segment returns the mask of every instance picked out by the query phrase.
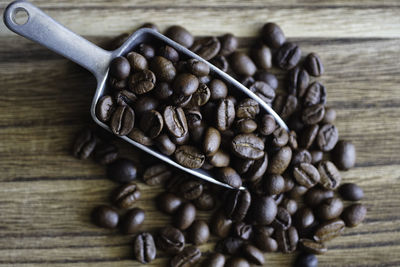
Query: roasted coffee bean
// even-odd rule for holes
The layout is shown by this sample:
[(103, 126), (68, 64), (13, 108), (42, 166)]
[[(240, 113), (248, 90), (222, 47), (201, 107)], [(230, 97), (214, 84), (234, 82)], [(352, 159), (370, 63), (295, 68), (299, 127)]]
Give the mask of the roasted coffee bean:
[(231, 230), (233, 222), (231, 219), (227, 218), (224, 211), (222, 210), (217, 210), (214, 214), (211, 220), (210, 228), (212, 233), (221, 238), (226, 238), (229, 234)]
[(140, 129), (134, 127), (130, 133), (129, 132), (128, 137), (137, 142), (141, 144), (146, 146), (150, 146), (153, 145), (153, 140), (149, 137), (144, 134)]
[(286, 230), (281, 229), (277, 229), (275, 232), (275, 236), (277, 241), (279, 250), (284, 253), (291, 253), (295, 251), (297, 246), (298, 240), (299, 240), (298, 233), (295, 227), (292, 226)]
[(123, 209), (130, 209), (135, 205), (137, 200), (141, 197), (141, 192), (138, 186), (134, 183), (128, 183), (130, 184), (123, 185), (118, 188), (117, 188), (112, 196), (112, 201), (118, 208)]
[(133, 128), (135, 121), (135, 114), (133, 110), (130, 107), (126, 106), (119, 106), (115, 111), (113, 114), (111, 118), (110, 127), (113, 133), (119, 136), (123, 136), (128, 134)]
[(218, 242), (217, 243), (215, 249), (216, 251), (221, 252), (225, 254), (233, 255), (238, 254), (245, 242), (242, 239), (234, 237), (228, 237), (224, 239), (223, 239)]
[(136, 72), (144, 70), (148, 68), (148, 63), (146, 58), (140, 54), (135, 52), (131, 52), (127, 54), (127, 59), (129, 62), (131, 67), (131, 71), (134, 72)]
[(277, 206), (275, 201), (271, 197), (259, 196), (261, 197), (256, 197), (252, 202), (250, 210), (251, 216), (255, 224), (263, 225), (267, 225), (271, 223), (275, 219), (277, 212)]
[(300, 163), (300, 164), (293, 168), (293, 175), (296, 180), (299, 184), (308, 188), (310, 188), (316, 185), (320, 180), (320, 175), (318, 171), (312, 164), (306, 163)]
[(157, 99), (162, 100), (167, 100), (173, 95), (173, 91), (169, 83), (163, 82), (158, 82), (155, 87), (153, 91), (153, 94)]
[(300, 146), (306, 149), (308, 149), (311, 147), (315, 140), (318, 134), (319, 129), (319, 125), (317, 124), (313, 125), (311, 125), (304, 129), (301, 134), (300, 139)]
[(242, 221), (245, 217), (250, 206), (251, 202), (251, 196), (248, 190), (230, 190), (227, 195), (225, 202), (225, 210), (227, 217), (235, 221)]
[(222, 99), (226, 98), (228, 93), (228, 89), (225, 83), (219, 79), (214, 79), (210, 81), (209, 86), (208, 84), (211, 94), (211, 100), (215, 100)]
[(246, 98), (240, 102), (239, 103), (236, 108), (236, 117), (239, 118), (246, 118), (255, 119), (255, 117), (259, 114), (260, 110), (260, 108), (258, 102), (253, 99), (250, 98)]
[(311, 163), (313, 164), (320, 163), (318, 162), (322, 161), (323, 157), (323, 152), (318, 150), (314, 150), (310, 152), (312, 159)]
[(296, 67), (289, 72), (288, 85), (288, 93), (290, 94), (297, 95), (301, 99), (304, 95), (309, 84), (310, 79), (309, 75), (307, 71), (299, 67)]
[(220, 54), (218, 55), (227, 56), (234, 52), (238, 47), (238, 41), (236, 37), (232, 34), (230, 33), (228, 33), (223, 35), (218, 38), (220, 42), (221, 46), (219, 53)]
[(256, 226), (254, 229), (254, 241), (256, 246), (263, 251), (268, 252), (272, 252), (277, 251), (278, 247), (278, 245), (276, 241), (272, 236), (273, 232), (274, 232), (274, 228), (263, 226)]
[(214, 195), (209, 192), (203, 190), (203, 192), (199, 197), (194, 200), (194, 204), (198, 210), (207, 211), (214, 209), (214, 208), (216, 205), (216, 201)]
[(352, 143), (348, 141), (340, 140), (336, 145), (333, 150), (332, 153), (332, 159), (336, 166), (341, 170), (347, 170), (353, 167), (354, 167), (356, 160), (356, 152), (355, 147)]
[(103, 165), (107, 165), (115, 161), (118, 157), (118, 148), (114, 145), (110, 143), (103, 143), (95, 147), (94, 154), (95, 161)]
[(135, 111), (136, 114), (140, 115), (147, 111), (153, 110), (157, 109), (157, 108), (159, 104), (158, 100), (155, 98), (148, 96), (145, 95), (138, 98), (133, 107)]
[(193, 180), (189, 180), (180, 184), (180, 195), (182, 195), (184, 199), (188, 200), (192, 200), (196, 199), (202, 194), (203, 190), (203, 185), (201, 182)]
[(292, 151), (290, 147), (286, 146), (284, 146), (274, 155), (270, 161), (267, 172), (269, 173), (276, 174), (282, 174), (287, 168), (288, 167), (292, 157)]
[(184, 248), (180, 253), (176, 255), (171, 259), (170, 266), (173, 267), (187, 267), (192, 266), (201, 259), (201, 252), (197, 247), (193, 246), (189, 246), (189, 247)]
[(253, 77), (257, 81), (261, 81), (267, 83), (269, 86), (275, 90), (277, 89), (278, 85), (278, 81), (275, 75), (264, 70), (258, 70)]
[(119, 80), (123, 80), (127, 78), (128, 78), (129, 75), (131, 70), (131, 67), (128, 60), (125, 57), (121, 56), (113, 59), (110, 64), (110, 68), (109, 72), (111, 76)]
[(172, 82), (177, 74), (177, 72), (172, 62), (169, 60), (161, 56), (156, 56), (151, 60), (150, 67), (154, 74), (157, 80), (157, 81), (164, 82)]
[(214, 65), (216, 67), (220, 69), (221, 71), (226, 72), (227, 72), (228, 68), (229, 68), (229, 64), (225, 56), (220, 55), (216, 55), (212, 60), (211, 58), (210, 63)]
[(242, 181), (240, 176), (239, 175), (233, 168), (229, 167), (224, 167), (220, 169), (219, 168), (218, 174), (216, 178), (220, 181), (233, 187), (234, 188), (240, 188), (242, 184)]
[(288, 192), (288, 191), (292, 190), (295, 185), (294, 180), (291, 175), (290, 177), (287, 172), (286, 174), (283, 175), (285, 185), (284, 188), (284, 192)]
[(276, 63), (280, 68), (285, 70), (289, 70), (295, 67), (298, 63), (301, 57), (301, 51), (299, 47), (295, 44), (290, 42), (287, 42), (280, 47), (276, 54)]
[(162, 115), (157, 111), (155, 110), (145, 112), (141, 117), (140, 122), (140, 128), (145, 134), (151, 138), (156, 138), (161, 132), (164, 126), (164, 123)]
[(145, 211), (139, 208), (134, 208), (130, 210), (129, 210), (127, 214), (124, 217), (121, 223), (121, 229), (123, 233), (130, 234), (137, 232), (143, 223), (145, 218)]
[(297, 109), (298, 103), (297, 97), (293, 95), (288, 95), (286, 99), (286, 103), (283, 106), (279, 113), (281, 117), (283, 120), (287, 120)]
[(162, 153), (169, 156), (173, 154), (175, 152), (176, 148), (176, 146), (166, 134), (162, 134), (156, 138), (156, 144), (161, 153)]
[(117, 212), (114, 208), (104, 205), (102, 205), (95, 208), (92, 213), (92, 219), (93, 223), (100, 227), (113, 229), (117, 227), (119, 220), (119, 216)]
[(325, 220), (335, 219), (335, 218), (339, 217), (343, 210), (343, 202), (338, 198), (329, 198), (325, 200), (318, 206), (317, 210), (317, 214), (320, 219)]
[(216, 126), (218, 130), (223, 131), (228, 130), (231, 126), (235, 118), (235, 108), (233, 102), (229, 99), (220, 99), (218, 106), (217, 104), (216, 117)]
[(182, 108), (178, 107), (171, 106), (167, 106), (164, 110), (163, 116), (165, 124), (167, 128), (172, 135), (176, 137), (182, 137), (187, 133), (188, 129), (187, 123), (186, 119), (185, 114)]
[(202, 266), (205, 267), (224, 267), (225, 263), (226, 260), (224, 255), (220, 253), (216, 252), (214, 252), (203, 262)]
[(116, 108), (115, 103), (112, 97), (108, 95), (104, 95), (98, 102), (96, 108), (96, 115), (99, 120), (103, 122), (105, 122), (109, 121), (115, 109)]
[(210, 60), (216, 56), (219, 52), (221, 47), (220, 41), (215, 37), (205, 37), (195, 41), (190, 49), (195, 53), (201, 57), (206, 60)]
[(332, 162), (328, 161), (321, 161), (318, 165), (318, 170), (320, 174), (321, 177), (320, 182), (323, 187), (329, 190), (332, 190), (337, 188), (340, 184), (341, 180), (341, 176), (338, 170), (334, 164)]
[(357, 185), (353, 183), (347, 183), (340, 186), (339, 191), (340, 194), (343, 199), (353, 201), (358, 201), (362, 199), (364, 195), (362, 188)]
[(302, 113), (302, 120), (305, 124), (310, 125), (319, 123), (323, 118), (325, 113), (325, 109), (323, 105), (319, 104), (311, 106), (310, 106), (304, 109)]
[(173, 48), (170, 46), (166, 45), (161, 47), (160, 48), (158, 51), (158, 55), (167, 59), (171, 61), (172, 62), (178, 62), (179, 60), (179, 53)]
[(146, 93), (150, 91), (154, 88), (156, 81), (156, 77), (154, 73), (152, 71), (148, 70), (144, 70), (137, 72), (130, 76), (129, 83), (129, 89), (138, 95)]
[(175, 217), (174, 218), (174, 226), (182, 230), (185, 230), (189, 228), (195, 219), (196, 215), (196, 210), (195, 206), (191, 203), (185, 203), (178, 209)]
[(173, 94), (172, 99), (173, 104), (178, 107), (185, 107), (189, 105), (191, 103), (192, 95), (189, 95), (187, 96), (183, 94)]
[(209, 238), (210, 234), (209, 228), (207, 223), (201, 220), (197, 220), (192, 223), (192, 224), (188, 230), (188, 237), (189, 241), (196, 245), (200, 245), (207, 242)]
[(315, 223), (315, 218), (313, 213), (311, 209), (306, 207), (304, 207), (299, 210), (296, 213), (294, 217), (294, 223), (297, 228), (298, 226), (298, 229), (305, 229), (311, 226)]
[(256, 72), (257, 68), (252, 60), (245, 53), (241, 52), (235, 52), (230, 56), (230, 60), (231, 66), (233, 70), (237, 75), (248, 76), (252, 76)]
[(196, 169), (201, 168), (205, 160), (205, 156), (195, 147), (194, 146), (182, 145), (177, 148), (174, 154), (175, 156), (176, 161), (183, 166), (192, 169)]
[(228, 267), (250, 267), (250, 264), (245, 259), (238, 257), (232, 257), (227, 260), (225, 266)]
[(237, 156), (244, 159), (258, 159), (264, 156), (264, 143), (260, 138), (253, 134), (240, 134), (236, 136), (235, 136), (232, 141), (232, 145), (233, 153)]
[(253, 48), (252, 49), (250, 53), (251, 53), (252, 58), (257, 66), (261, 69), (270, 69), (272, 66), (272, 59), (271, 50), (266, 46), (260, 44)]
[(85, 128), (85, 129), (78, 133), (78, 135), (76, 136), (72, 150), (73, 155), (78, 158), (82, 159), (86, 159), (91, 155), (95, 148), (97, 143), (97, 139), (94, 134), (89, 128)]
[(318, 261), (317, 257), (313, 254), (300, 254), (297, 258), (294, 264), (294, 267), (318, 267)]
[(266, 45), (274, 49), (276, 49), (280, 47), (285, 43), (286, 39), (283, 32), (279, 26), (276, 24), (271, 22), (265, 24), (262, 29), (261, 34), (263, 40)]
[(354, 227), (361, 223), (365, 218), (366, 216), (367, 210), (365, 206), (361, 204), (354, 204), (348, 207), (343, 211), (342, 218), (346, 224), (347, 227)]
[(304, 186), (299, 185), (295, 185), (289, 192), (290, 197), (294, 199), (297, 199), (303, 196), (308, 190), (308, 188)]
[(283, 109), (284, 105), (286, 104), (286, 100), (287, 96), (283, 94), (277, 94), (273, 101), (272, 106), (273, 110), (280, 114)]
[(229, 154), (220, 149), (214, 154), (214, 155), (208, 158), (209, 163), (213, 166), (216, 167), (225, 167), (229, 166), (230, 162), (230, 158)]
[(212, 127), (209, 127), (206, 131), (204, 135), (203, 148), (203, 152), (204, 152), (206, 156), (211, 156), (215, 154), (218, 150), (220, 146), (221, 142), (221, 136), (218, 130)]
[(325, 109), (325, 113), (324, 117), (322, 121), (322, 123), (327, 124), (333, 124), (334, 120), (335, 122), (336, 116), (336, 112), (333, 108), (327, 107)]
[(135, 101), (137, 100), (137, 96), (132, 92), (124, 89), (125, 90), (121, 90), (115, 93), (114, 97), (115, 101), (117, 104), (122, 106), (124, 105), (128, 105), (133, 106)]
[(273, 101), (275, 97), (275, 90), (266, 83), (261, 81), (256, 81), (248, 88), (259, 97), (266, 103), (270, 105)]
[(325, 125), (321, 127), (318, 133), (317, 139), (317, 143), (320, 149), (325, 152), (329, 151), (333, 149), (337, 143), (339, 136), (337, 128), (334, 125), (330, 124), (325, 124)]
[(200, 126), (202, 122), (203, 116), (199, 108), (198, 107), (194, 107), (194, 108), (187, 110), (185, 110), (185, 114), (188, 126), (189, 129), (191, 130), (195, 128)]
[(278, 207), (277, 214), (272, 224), (276, 229), (282, 229), (286, 230), (287, 229), (292, 225), (292, 221), (291, 216), (287, 210), (281, 207)]
[(254, 182), (260, 179), (265, 173), (267, 169), (268, 165), (268, 155), (266, 152), (265, 155), (261, 158), (257, 160), (254, 161), (249, 167), (246, 173), (245, 174), (245, 178), (247, 181)]
[(263, 181), (263, 192), (267, 193), (269, 195), (276, 195), (281, 193), (284, 191), (285, 183), (284, 179), (281, 175), (277, 174), (270, 174), (266, 176)]
[(323, 223), (317, 228), (313, 237), (313, 239), (320, 243), (323, 242), (328, 241), (340, 235), (341, 235), (345, 228), (345, 222), (339, 219), (336, 219)]
[(122, 33), (110, 41), (107, 46), (107, 50), (113, 51), (122, 46), (129, 37), (131, 35), (128, 33)]
[(324, 254), (326, 251), (327, 253), (327, 248), (324, 243), (319, 243), (313, 240), (309, 239), (300, 239), (299, 242), (299, 246), (301, 249), (302, 250), (309, 253), (318, 254)]
[(306, 204), (311, 207), (313, 207), (317, 206), (325, 200), (334, 196), (334, 192), (332, 190), (328, 190), (317, 188), (319, 187), (313, 187), (315, 188), (311, 188), (306, 194), (304, 199)]
[(163, 193), (162, 193), (157, 197), (156, 204), (159, 210), (160, 210), (165, 213), (170, 214), (174, 214), (179, 208), (183, 202), (181, 198), (171, 193), (165, 192)]
[(256, 247), (252, 245), (248, 244), (247, 244), (243, 246), (242, 251), (244, 255), (244, 256), (248, 261), (257, 265), (263, 265), (265, 262), (263, 253)]
[(197, 77), (192, 74), (188, 73), (180, 73), (182, 74), (178, 74), (173, 83), (173, 88), (175, 93), (182, 94), (186, 96), (192, 95), (197, 89), (199, 85), (199, 81), (198, 81)]
[(307, 55), (304, 62), (304, 66), (310, 74), (311, 75), (317, 77), (321, 76), (324, 72), (324, 67), (322, 62), (319, 56), (315, 53), (311, 53)]
[(183, 250), (183, 249), (185, 245), (185, 238), (182, 232), (178, 229), (171, 226), (167, 226), (163, 228), (162, 228), (159, 233), (156, 240), (157, 248), (158, 248), (169, 254), (174, 254), (178, 253)]
[(260, 127), (259, 125), (259, 130), (262, 135), (269, 135), (274, 132), (274, 131), (276, 128), (276, 124), (275, 120), (273, 116), (268, 114), (266, 114), (261, 117)]
[(148, 60), (152, 59), (155, 55), (155, 50), (153, 46), (148, 44), (142, 43), (141, 43), (138, 48), (138, 52), (142, 55)]
[(304, 98), (303, 102), (304, 106), (310, 106), (318, 104), (320, 104), (324, 105), (326, 102), (326, 90), (325, 86), (318, 82), (313, 82), (307, 89), (306, 93), (305, 93), (303, 98)]
[(198, 77), (206, 76), (209, 74), (210, 70), (209, 65), (208, 65), (205, 63), (196, 59), (191, 59), (187, 61), (186, 66), (189, 72)]
[(277, 128), (272, 134), (272, 145), (276, 146), (277, 147), (281, 147), (285, 146), (288, 142), (289, 138), (289, 135), (287, 131), (283, 128)]
[(252, 225), (244, 223), (245, 222), (238, 222), (236, 223), (235, 223), (232, 229), (234, 235), (244, 240), (248, 240), (251, 238), (253, 231)]
[(178, 25), (175, 25), (170, 27), (166, 30), (165, 35), (173, 40), (178, 43), (187, 48), (191, 47), (192, 46), (194, 42), (194, 38), (191, 33), (184, 28)]
[(312, 157), (309, 151), (305, 149), (301, 149), (297, 151), (293, 154), (293, 155), (291, 163), (293, 165), (298, 165), (301, 163), (311, 163), (312, 161)]
[(296, 212), (298, 208), (297, 202), (295, 200), (287, 198), (285, 198), (280, 205), (283, 208), (291, 215), (294, 215)]
[(137, 169), (136, 164), (132, 161), (128, 159), (122, 158), (120, 158), (115, 161), (109, 165), (107, 167), (107, 177), (117, 182), (122, 183), (126, 183), (130, 182), (135, 179), (136, 179), (137, 173)]
[(149, 233), (145, 232), (137, 235), (134, 240), (134, 254), (136, 259), (140, 262), (144, 264), (150, 263), (150, 262), (156, 258), (156, 249), (152, 235)]
[(143, 176), (143, 181), (148, 185), (158, 185), (163, 184), (172, 176), (172, 172), (169, 167), (164, 164), (157, 164), (150, 166), (144, 171)]
[(244, 119), (240, 119), (237, 121), (236, 122), (236, 127), (239, 132), (244, 133), (250, 133), (254, 132), (257, 128), (257, 124), (254, 120), (246, 118)]

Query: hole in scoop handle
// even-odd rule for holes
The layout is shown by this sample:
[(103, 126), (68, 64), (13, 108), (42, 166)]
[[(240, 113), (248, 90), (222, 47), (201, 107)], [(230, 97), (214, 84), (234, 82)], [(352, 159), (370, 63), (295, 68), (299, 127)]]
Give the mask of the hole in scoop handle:
[[(111, 53), (97, 46), (66, 28), (53, 19), (31, 3), (26, 1), (15, 1), (8, 5), (5, 10), (3, 19), (6, 26), (12, 31), (24, 37), (42, 45), (59, 54), (71, 60), (85, 68), (94, 74), (99, 81), (106, 74), (111, 58)], [(27, 13), (28, 17), (27, 21), (21, 24), (16, 21), (16, 13), (21, 11)]]

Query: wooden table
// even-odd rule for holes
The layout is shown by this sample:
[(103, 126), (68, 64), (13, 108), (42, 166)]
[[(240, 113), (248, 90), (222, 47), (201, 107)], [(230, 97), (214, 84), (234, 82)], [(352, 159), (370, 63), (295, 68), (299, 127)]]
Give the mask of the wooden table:
[[(342, 138), (353, 140), (358, 154), (357, 167), (343, 174), (344, 181), (356, 182), (363, 187), (366, 196), (364, 202), (368, 208), (368, 216), (361, 226), (347, 230), (343, 236), (328, 243), (329, 252), (319, 258), (320, 266), (400, 266), (400, 87), (400, 2), (395, 0), (381, 1), (334, 0), (321, 2), (313, 0), (267, 1), (258, 0), (244, 1), (168, 1), (120, 0), (114, 1), (98, 0), (92, 1), (64, 0), (56, 1), (38, 0), (33, 2), (63, 24), (97, 44), (103, 44), (120, 33), (131, 32), (143, 22), (153, 21), (163, 29), (172, 24), (184, 25), (197, 36), (214, 35), (231, 32), (240, 37), (243, 48), (266, 21), (274, 21), (281, 25), (289, 39), (298, 43), (305, 54), (315, 50), (323, 59), (327, 73), (321, 79), (328, 89), (328, 104), (338, 111), (337, 124)], [(80, 161), (70, 155), (71, 142), (76, 132), (90, 122), (89, 107), (95, 87), (95, 80), (90, 74), (74, 64), (42, 47), (12, 33), (0, 24), (0, 171), (0, 266), (141, 266), (132, 259), (131, 237), (95, 227), (90, 223), (89, 214), (94, 206), (107, 202), (108, 194), (116, 185), (105, 178), (105, 169), (90, 161)], [(146, 229), (153, 230), (168, 223), (170, 219), (154, 209), (153, 197), (162, 189), (146, 186), (140, 183), (144, 195), (137, 205), (147, 210)], [(294, 257), (275, 253), (265, 254), (269, 266), (288, 266)], [(166, 265), (166, 256), (162, 255), (150, 265)], [(135, 158), (136, 150), (123, 148), (125, 155)], [(211, 249), (212, 243), (201, 247), (204, 252)], [(0, 6), (3, 11), (8, 1), (0, 0)]]

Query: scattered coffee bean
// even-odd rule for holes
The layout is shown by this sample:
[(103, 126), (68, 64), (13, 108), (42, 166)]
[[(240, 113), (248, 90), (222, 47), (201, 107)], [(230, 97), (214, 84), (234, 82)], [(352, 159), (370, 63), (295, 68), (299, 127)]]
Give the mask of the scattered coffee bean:
[(164, 192), (166, 193), (161, 193), (157, 198), (156, 204), (159, 210), (160, 210), (165, 213), (170, 214), (174, 214), (179, 208), (183, 202), (181, 198), (172, 193)]
[(119, 106), (114, 112), (111, 118), (110, 126), (113, 133), (119, 136), (123, 136), (128, 134), (133, 128), (135, 121), (135, 114), (133, 110), (130, 107), (126, 106)]
[(295, 264), (294, 262), (294, 267), (318, 267), (318, 261), (317, 257), (313, 254), (300, 254), (296, 259)]
[(251, 202), (251, 196), (248, 190), (232, 190), (230, 191), (229, 191), (225, 201), (226, 205), (226, 207), (225, 211), (228, 218), (230, 218), (235, 221), (242, 221), (245, 217), (250, 206)]
[(150, 263), (150, 262), (156, 258), (156, 249), (152, 235), (149, 233), (144, 232), (144, 233), (137, 234), (134, 240), (134, 254), (136, 259), (140, 262), (144, 264)]
[(318, 206), (317, 210), (317, 214), (320, 219), (324, 220), (328, 220), (333, 219), (339, 217), (343, 210), (343, 202), (338, 198), (329, 198), (325, 200)]
[(95, 208), (92, 214), (92, 219), (95, 224), (101, 227), (106, 228), (116, 228), (118, 224), (119, 220), (119, 216), (116, 210), (111, 207), (104, 205), (102, 205), (96, 208)]
[(299, 240), (298, 233), (295, 227), (291, 227), (286, 230), (281, 229), (277, 229), (275, 232), (275, 236), (277, 241), (279, 250), (284, 253), (291, 253), (295, 251), (297, 246), (298, 240)]
[(138, 208), (134, 208), (128, 211), (128, 212), (123, 218), (121, 222), (121, 229), (123, 233), (130, 234), (137, 232), (143, 223), (145, 218), (145, 211), (142, 209)]
[(366, 216), (367, 210), (365, 206), (361, 204), (354, 204), (348, 207), (343, 211), (342, 218), (348, 227), (354, 227), (361, 223), (365, 218)]
[(352, 143), (348, 141), (340, 140), (336, 145), (333, 150), (332, 153), (332, 159), (336, 166), (341, 170), (347, 170), (353, 167), (354, 167), (356, 159), (356, 152), (355, 147)]
[(196, 40), (190, 49), (201, 57), (206, 60), (210, 60), (216, 56), (220, 50), (221, 45), (219, 41), (216, 37), (207, 37)]
[(110, 64), (110, 68), (109, 72), (111, 76), (119, 80), (123, 80), (127, 78), (128, 78), (129, 75), (131, 70), (131, 67), (128, 60), (124, 57), (120, 56), (113, 59)]
[(134, 183), (130, 183), (121, 186), (117, 188), (112, 197), (112, 202), (118, 207), (122, 209), (131, 209), (139, 198), (140, 198), (141, 194), (141, 193), (138, 186)]
[(320, 128), (318, 134), (317, 139), (317, 143), (320, 149), (325, 152), (332, 150), (335, 146), (338, 140), (339, 136), (337, 129), (334, 125), (328, 124), (326, 124)]
[(209, 238), (210, 234), (209, 229), (207, 223), (201, 220), (197, 220), (192, 223), (192, 224), (188, 230), (188, 237), (189, 241), (196, 245), (200, 245), (207, 242)]
[(114, 145), (110, 143), (104, 143), (97, 146), (96, 147), (94, 151), (94, 157), (97, 162), (103, 165), (107, 165), (110, 164), (115, 161), (118, 157), (118, 148)]
[(364, 193), (362, 189), (357, 185), (353, 183), (347, 183), (340, 186), (339, 191), (340, 194), (343, 199), (353, 201), (358, 201), (362, 199), (364, 195)]
[(89, 128), (85, 128), (85, 129), (78, 133), (78, 134), (75, 140), (72, 150), (74, 156), (81, 159), (87, 159), (92, 153), (95, 149), (97, 143), (97, 139), (94, 134)]
[(257, 68), (253, 61), (246, 54), (242, 52), (234, 52), (230, 57), (231, 66), (235, 73), (239, 75), (248, 76), (252, 76), (256, 72)]
[(182, 27), (177, 25), (175, 25), (170, 27), (166, 30), (165, 35), (173, 40), (178, 43), (187, 48), (191, 47), (194, 41), (194, 38), (189, 31)]
[(182, 230), (185, 230), (189, 228), (195, 219), (196, 215), (196, 210), (195, 206), (191, 203), (186, 203), (181, 205), (177, 211), (176, 215), (174, 218), (174, 226)]
[(244, 246), (243, 246), (242, 250), (245, 258), (250, 262), (255, 264), (258, 265), (263, 265), (265, 262), (264, 256), (262, 252), (256, 247), (252, 245), (248, 244)]
[(202, 266), (205, 267), (224, 267), (225, 263), (226, 260), (224, 255), (220, 253), (216, 252), (214, 252), (203, 262)]
[(324, 72), (324, 67), (320, 58), (316, 53), (310, 53), (305, 59), (304, 65), (307, 70), (310, 74), (311, 75), (317, 77), (321, 76)]
[(335, 219), (335, 220), (328, 221), (319, 225), (319, 227), (317, 228), (313, 237), (317, 242), (323, 242), (328, 241), (342, 234), (343, 230), (344, 232), (345, 225), (344, 221), (343, 221), (339, 219)]
[(229, 234), (231, 230), (233, 222), (231, 219), (227, 218), (224, 211), (223, 210), (219, 210), (214, 213), (214, 214), (211, 220), (211, 225), (210, 223), (212, 233), (221, 238), (226, 238)]
[(201, 256), (201, 252), (197, 247), (193, 246), (188, 246), (190, 247), (185, 247), (180, 253), (176, 255), (171, 259), (170, 266), (173, 267), (185, 267), (194, 265), (195, 263), (199, 261)]
[(283, 32), (279, 26), (277, 24), (270, 22), (271, 23), (267, 23), (263, 26), (261, 36), (266, 45), (267, 45), (272, 48), (275, 49), (279, 48), (285, 43), (286, 39)]
[(143, 180), (146, 184), (151, 185), (158, 185), (163, 184), (172, 176), (172, 172), (168, 166), (164, 164), (157, 164), (149, 167), (144, 171), (143, 176)]
[(192, 200), (196, 199), (202, 194), (203, 190), (203, 185), (201, 182), (193, 180), (189, 180), (180, 184), (180, 190), (179, 188), (180, 194), (181, 195), (182, 195), (184, 199), (188, 200)]
[(318, 170), (319, 172), (321, 177), (320, 182), (323, 187), (330, 190), (335, 189), (340, 185), (341, 180), (341, 176), (335, 165), (332, 162), (328, 161), (321, 161), (318, 165)]
[(272, 223), (276, 216), (277, 212), (277, 206), (275, 201), (270, 197), (257, 197), (256, 199), (252, 201), (251, 208), (250, 207), (251, 216), (255, 224), (266, 225)]
[(324, 243), (319, 243), (313, 240), (309, 239), (300, 239), (299, 242), (299, 247), (304, 251), (309, 253), (318, 254), (323, 254), (327, 252), (327, 248)]
[(276, 57), (276, 62), (277, 64), (280, 68), (285, 70), (289, 70), (295, 67), (298, 63), (300, 59), (301, 55), (301, 51), (299, 47), (295, 44), (288, 42), (281, 46), (277, 52)]
[(120, 183), (126, 183), (130, 182), (135, 179), (136, 179), (137, 173), (137, 169), (135, 163), (132, 161), (124, 158), (120, 158), (115, 161), (109, 165), (107, 167), (107, 174), (108, 178)]
[(178, 229), (170, 226), (165, 226), (167, 227), (162, 228), (158, 234), (158, 236), (156, 240), (157, 245), (157, 249), (158, 248), (169, 254), (176, 254), (183, 250), (183, 249), (185, 245), (185, 238), (182, 232)]

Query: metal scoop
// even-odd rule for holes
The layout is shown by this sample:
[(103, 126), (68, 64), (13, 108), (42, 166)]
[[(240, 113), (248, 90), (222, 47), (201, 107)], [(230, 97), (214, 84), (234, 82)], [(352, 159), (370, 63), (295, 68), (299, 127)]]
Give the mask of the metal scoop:
[[(5, 25), (12, 31), (33, 41), (40, 44), (80, 65), (88, 70), (96, 77), (97, 83), (97, 88), (92, 102), (90, 111), (92, 117), (95, 122), (106, 130), (111, 131), (109, 126), (100, 121), (96, 116), (95, 111), (96, 105), (98, 101), (106, 92), (106, 84), (110, 62), (114, 58), (128, 53), (141, 43), (146, 42), (150, 43), (154, 42), (168, 45), (190, 58), (194, 58), (203, 62), (209, 65), (212, 75), (225, 82), (231, 89), (238, 90), (257, 101), (261, 107), (274, 117), (277, 123), (286, 130), (288, 130), (287, 126), (279, 116), (264, 102), (255, 94), (234, 79), (189, 50), (161, 34), (151, 29), (140, 29), (131, 35), (127, 41), (120, 47), (113, 51), (107, 51), (101, 48), (72, 32), (54, 20), (32, 4), (26, 1), (14, 1), (5, 9), (4, 16)], [(162, 154), (156, 150), (138, 143), (127, 137), (123, 136), (122, 139), (142, 150), (175, 167), (199, 178), (228, 188), (232, 187), (213, 178), (210, 172), (200, 169), (189, 169), (178, 164), (171, 158)], [(27, 13), (27, 20), (21, 23), (17, 20), (17, 12)]]

